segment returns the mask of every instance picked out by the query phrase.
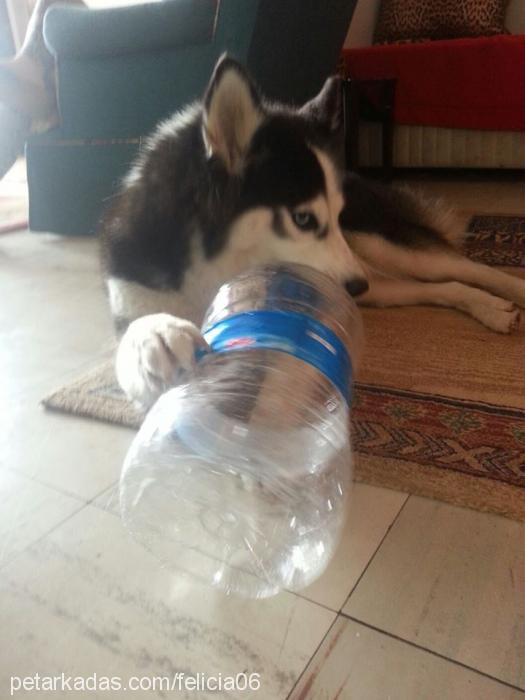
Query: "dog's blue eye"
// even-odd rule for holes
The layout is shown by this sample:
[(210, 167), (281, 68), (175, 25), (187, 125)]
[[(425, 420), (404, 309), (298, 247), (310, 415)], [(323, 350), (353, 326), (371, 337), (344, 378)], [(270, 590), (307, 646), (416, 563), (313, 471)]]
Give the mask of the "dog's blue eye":
[(306, 231), (314, 231), (318, 229), (319, 225), (316, 217), (312, 213), (304, 211), (300, 211), (292, 213), (292, 219), (295, 225), (300, 229)]

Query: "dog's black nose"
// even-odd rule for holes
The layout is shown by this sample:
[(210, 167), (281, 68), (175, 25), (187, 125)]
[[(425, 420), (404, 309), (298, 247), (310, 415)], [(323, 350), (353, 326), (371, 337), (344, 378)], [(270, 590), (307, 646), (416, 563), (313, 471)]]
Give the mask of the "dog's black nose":
[(347, 291), (351, 296), (356, 297), (366, 292), (369, 288), (368, 281), (364, 278), (354, 278), (346, 283), (345, 287)]

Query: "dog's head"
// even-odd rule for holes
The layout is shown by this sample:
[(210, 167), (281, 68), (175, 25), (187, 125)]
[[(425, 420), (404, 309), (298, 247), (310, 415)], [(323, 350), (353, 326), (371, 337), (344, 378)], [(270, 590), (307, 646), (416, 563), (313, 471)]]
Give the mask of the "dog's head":
[(339, 219), (344, 203), (341, 187), (341, 173), (337, 166), (333, 146), (342, 125), (342, 111), (340, 81), (336, 78), (329, 78), (318, 96), (299, 109), (289, 108), (265, 102), (243, 67), (231, 58), (223, 57), (216, 67), (204, 99), (203, 120), (203, 134), (207, 152), (238, 186), (234, 222), (230, 231), (231, 248), (251, 263), (282, 261), (307, 264), (325, 273), (347, 286), (350, 293), (356, 295), (365, 291), (367, 284), (364, 271), (346, 243), (340, 228)]

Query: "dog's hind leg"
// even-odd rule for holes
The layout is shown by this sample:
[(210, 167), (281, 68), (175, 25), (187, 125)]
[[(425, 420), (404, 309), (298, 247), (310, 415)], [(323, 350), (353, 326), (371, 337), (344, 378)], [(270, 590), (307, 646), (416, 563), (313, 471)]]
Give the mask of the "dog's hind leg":
[(503, 333), (509, 333), (517, 329), (520, 319), (520, 312), (515, 307), (513, 303), (495, 296), (485, 291), (454, 281), (438, 283), (417, 281), (408, 279), (397, 279), (374, 276), (370, 281), (370, 287), (368, 291), (359, 297), (359, 304), (380, 307), (419, 305), (435, 305), (458, 309), (470, 315), (492, 330)]
[(483, 289), (493, 294), (511, 301), (525, 309), (525, 279), (513, 275), (483, 264), (478, 263), (458, 254), (446, 254), (437, 256), (434, 254), (426, 259), (421, 259), (421, 264), (418, 268), (425, 279), (437, 280), (452, 279)]
[(389, 274), (431, 282), (442, 282), (455, 281), (482, 289), (512, 302), (525, 309), (525, 279), (470, 260), (445, 243), (423, 248), (410, 248), (394, 244), (375, 234), (356, 233), (352, 235), (352, 248), (373, 268)]

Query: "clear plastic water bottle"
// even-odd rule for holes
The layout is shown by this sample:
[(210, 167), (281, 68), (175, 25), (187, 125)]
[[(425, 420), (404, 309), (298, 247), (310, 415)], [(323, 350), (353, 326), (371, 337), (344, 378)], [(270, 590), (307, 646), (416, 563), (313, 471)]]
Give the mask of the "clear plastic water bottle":
[(351, 480), (349, 419), (352, 373), (363, 339), (359, 310), (343, 288), (321, 273), (299, 264), (258, 267), (233, 279), (220, 289), (204, 320), (203, 333), (212, 350), (200, 358), (189, 382), (165, 393), (148, 414), (126, 457), (120, 483), (121, 512), (125, 524), (133, 535), (164, 562), (226, 592), (254, 598), (267, 597), (282, 589), (299, 590), (314, 581), (324, 571), (338, 544), (346, 516), (346, 503)]

